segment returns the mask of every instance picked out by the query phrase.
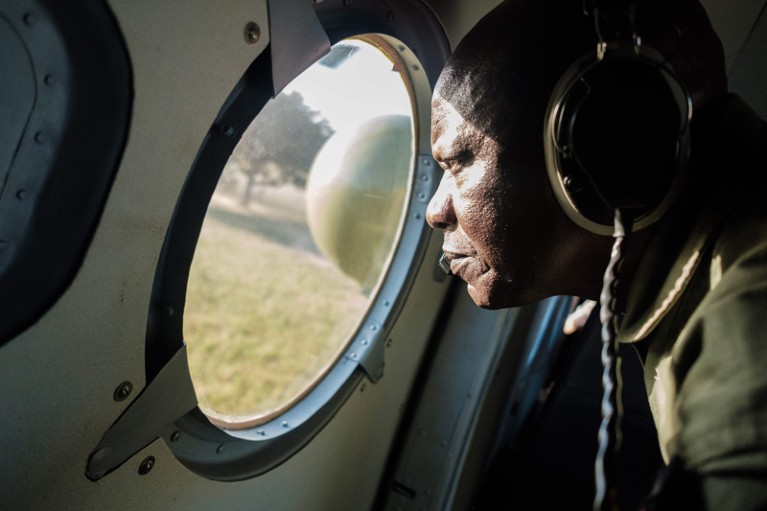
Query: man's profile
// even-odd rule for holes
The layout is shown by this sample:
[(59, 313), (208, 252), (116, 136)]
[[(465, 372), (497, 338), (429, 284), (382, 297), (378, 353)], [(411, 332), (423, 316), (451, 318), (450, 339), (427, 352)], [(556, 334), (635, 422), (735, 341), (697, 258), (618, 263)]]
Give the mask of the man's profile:
[[(691, 113), (689, 161), (684, 162), (685, 173), (663, 213), (626, 237), (625, 256), (615, 297), (620, 319), (620, 342), (643, 342), (650, 348), (644, 360), (646, 386), (665, 460), (696, 476), (695, 490), (711, 509), (762, 509), (767, 503), (767, 353), (761, 318), (767, 307), (767, 208), (761, 194), (765, 188), (760, 152), (767, 142), (766, 125), (737, 97), (727, 92), (722, 47), (701, 5), (694, 0), (613, 2), (595, 30), (594, 10), (584, 13), (584, 2), (555, 0), (507, 0), (484, 18), (459, 44), (439, 78), (433, 98), (432, 153), (445, 172), (426, 214), (429, 225), (444, 231), (444, 250), (452, 272), (467, 282), (468, 292), (477, 305), (487, 308), (516, 307), (558, 294), (598, 300), (613, 241), (611, 236), (583, 228), (565, 212), (550, 179), (544, 152), (544, 123), (553, 90), (564, 72), (584, 54), (594, 53), (600, 41), (631, 40), (660, 52), (662, 65), (670, 64), (690, 95)], [(620, 142), (621, 131), (604, 138)]]

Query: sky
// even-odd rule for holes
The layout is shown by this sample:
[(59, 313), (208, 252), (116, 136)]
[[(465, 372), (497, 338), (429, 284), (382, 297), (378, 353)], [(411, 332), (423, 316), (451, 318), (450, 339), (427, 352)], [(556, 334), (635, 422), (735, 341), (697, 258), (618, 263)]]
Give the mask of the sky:
[(338, 66), (334, 68), (317, 63), (309, 68), (286, 87), (284, 93), (299, 91), (303, 96), (306, 104), (312, 109), (319, 112), (328, 120), (335, 131), (341, 134), (355, 128), (371, 117), (389, 114), (411, 115), (410, 99), (398, 73), (392, 71), (392, 64), (385, 55), (371, 45), (357, 40), (347, 40), (340, 44), (355, 46), (359, 49)]

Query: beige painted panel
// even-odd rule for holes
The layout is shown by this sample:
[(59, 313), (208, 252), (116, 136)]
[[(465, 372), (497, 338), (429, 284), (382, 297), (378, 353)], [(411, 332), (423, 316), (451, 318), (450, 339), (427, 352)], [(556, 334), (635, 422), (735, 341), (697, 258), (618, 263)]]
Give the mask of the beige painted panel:
[[(135, 78), (135, 98), (128, 144), (105, 211), (80, 272), (60, 300), (35, 326), (0, 349), (0, 450), (0, 501), (4, 510), (241, 509), (366, 509), (374, 496), (411, 384), (448, 284), (432, 280), (433, 255), (438, 253), (441, 237), (433, 236), (424, 268), (390, 337), (385, 377), (378, 383), (361, 386), (327, 427), (307, 447), (283, 465), (261, 477), (235, 483), (213, 482), (195, 475), (178, 462), (160, 439), (103, 479), (93, 483), (84, 476), (88, 457), (102, 435), (129, 403), (115, 403), (112, 392), (124, 380), (132, 381), (136, 397), (144, 384), (144, 347), (147, 313), (156, 264), (175, 203), (195, 155), (219, 109), (243, 72), (268, 43), (266, 0), (166, 0), (112, 0), (112, 6), (128, 44)], [(247, 45), (242, 30), (249, 20), (259, 23), (263, 36), (257, 45)], [(138, 462), (151, 453), (158, 460), (154, 469), (144, 477), (137, 474)], [(428, 125), (420, 126), (421, 139), (428, 141)]]

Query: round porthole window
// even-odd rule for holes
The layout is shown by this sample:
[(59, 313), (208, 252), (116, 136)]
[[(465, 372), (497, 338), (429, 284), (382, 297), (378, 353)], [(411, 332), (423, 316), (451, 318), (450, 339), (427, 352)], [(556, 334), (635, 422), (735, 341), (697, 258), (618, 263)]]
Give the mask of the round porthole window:
[(415, 159), (411, 86), (377, 39), (355, 38), (336, 43), (329, 54), (305, 71), (262, 109), (243, 134), (226, 164), (208, 206), (189, 274), (183, 325), (191, 375), (202, 411), (217, 425), (233, 429), (252, 428), (280, 414), (310, 391), (344, 352), (378, 291), (397, 243), (406, 208)]
[(178, 460), (197, 474), (217, 480), (238, 480), (264, 473), (290, 458), (325, 427), (365, 378), (375, 383), (385, 377), (386, 340), (426, 254), (430, 230), (424, 221), (427, 202), (438, 182), (438, 168), (429, 155), (430, 90), (450, 50), (434, 14), (419, 2), (392, 2), (390, 16), (379, 2), (357, 1), (351, 6), (324, 2), (316, 4), (317, 17), (333, 45), (328, 52), (274, 96), (273, 65), (278, 51), (261, 53), (250, 65), (223, 104), (197, 154), (175, 208), (156, 272), (146, 338), (147, 382), (153, 382), (172, 361), (190, 369), (176, 385), (197, 398), (197, 406), (168, 425), (161, 434)]

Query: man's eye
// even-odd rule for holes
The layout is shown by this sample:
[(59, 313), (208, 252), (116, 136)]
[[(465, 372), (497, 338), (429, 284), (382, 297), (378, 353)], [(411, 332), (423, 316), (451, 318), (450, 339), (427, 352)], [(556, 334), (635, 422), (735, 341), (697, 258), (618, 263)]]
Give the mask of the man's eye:
[(443, 167), (447, 170), (459, 170), (464, 167), (471, 162), (472, 158), (470, 154), (466, 153), (462, 153), (453, 157), (443, 159), (442, 162)]

